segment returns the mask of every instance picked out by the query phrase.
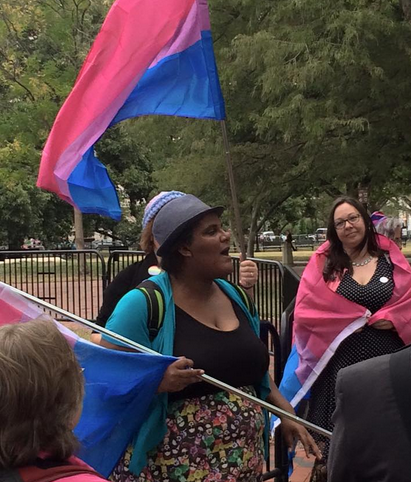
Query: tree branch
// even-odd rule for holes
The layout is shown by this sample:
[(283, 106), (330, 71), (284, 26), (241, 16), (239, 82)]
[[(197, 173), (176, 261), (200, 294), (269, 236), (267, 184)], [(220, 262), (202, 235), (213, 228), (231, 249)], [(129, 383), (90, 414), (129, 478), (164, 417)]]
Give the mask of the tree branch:
[(28, 87), (27, 87), (21, 82), (20, 82), (16, 76), (15, 72), (15, 70), (13, 74), (11, 73), (1, 65), (0, 64), (0, 69), (5, 75), (8, 79), (16, 83), (17, 84), (26, 91), (29, 97), (33, 102), (36, 100), (33, 94)]
[(274, 211), (276, 209), (282, 204), (289, 198), (291, 197), (292, 193), (293, 192), (289, 191), (274, 203), (274, 205), (268, 210), (260, 221), (257, 226), (256, 232), (259, 232), (261, 228), (262, 228), (264, 224)]

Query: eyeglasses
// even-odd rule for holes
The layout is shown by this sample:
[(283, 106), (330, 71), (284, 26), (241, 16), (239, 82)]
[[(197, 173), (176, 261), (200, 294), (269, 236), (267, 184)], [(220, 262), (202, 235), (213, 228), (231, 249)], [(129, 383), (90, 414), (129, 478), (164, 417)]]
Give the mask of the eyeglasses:
[(355, 215), (350, 215), (348, 218), (344, 219), (337, 220), (334, 224), (336, 230), (340, 230), (344, 229), (345, 225), (347, 221), (352, 225), (353, 225), (357, 224), (361, 217), (360, 213)]

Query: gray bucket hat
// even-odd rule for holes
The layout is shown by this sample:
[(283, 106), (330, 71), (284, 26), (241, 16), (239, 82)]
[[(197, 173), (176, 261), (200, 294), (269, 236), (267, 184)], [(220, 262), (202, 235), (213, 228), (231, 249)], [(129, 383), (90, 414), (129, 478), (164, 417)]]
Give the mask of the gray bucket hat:
[(154, 220), (153, 227), (153, 236), (160, 246), (156, 253), (161, 256), (169, 250), (180, 235), (188, 226), (196, 221), (206, 214), (211, 213), (215, 213), (220, 216), (224, 210), (223, 206), (211, 207), (204, 203), (196, 197), (188, 193), (187, 195), (174, 199), (161, 208)]

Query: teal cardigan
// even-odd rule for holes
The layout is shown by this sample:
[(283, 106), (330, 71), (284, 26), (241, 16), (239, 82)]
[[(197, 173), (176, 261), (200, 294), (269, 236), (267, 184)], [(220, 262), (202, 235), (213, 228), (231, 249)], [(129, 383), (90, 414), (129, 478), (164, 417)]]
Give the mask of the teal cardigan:
[[(175, 309), (170, 280), (166, 272), (148, 279), (159, 286), (164, 296), (165, 304), (165, 313), (163, 325), (155, 339), (151, 343), (147, 325), (147, 302), (143, 293), (139, 290), (135, 289), (126, 294), (120, 301), (109, 319), (106, 328), (136, 342), (152, 349), (164, 355), (173, 355), (173, 351), (175, 331)], [(130, 470), (136, 475), (140, 474), (147, 462), (147, 453), (162, 441), (166, 433), (166, 421), (168, 401), (168, 393), (162, 393), (155, 396), (152, 400), (146, 420), (133, 440), (134, 449), (130, 464)], [(254, 332), (259, 336), (260, 324), (258, 315), (252, 316), (235, 288), (225, 280), (218, 279), (214, 280), (227, 296), (238, 304), (246, 315)], [(269, 377), (267, 372), (260, 383), (255, 387), (259, 398), (265, 400), (270, 392)], [(269, 428), (268, 413), (265, 411), (265, 441), (267, 454)], [(104, 334), (104, 339), (112, 343), (122, 344)]]

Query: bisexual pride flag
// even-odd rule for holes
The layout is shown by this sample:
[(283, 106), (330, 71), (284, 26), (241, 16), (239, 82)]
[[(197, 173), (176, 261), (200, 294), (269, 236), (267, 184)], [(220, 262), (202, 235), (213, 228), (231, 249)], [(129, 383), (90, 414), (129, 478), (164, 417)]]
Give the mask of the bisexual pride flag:
[[(95, 345), (81, 338), (60, 323), (55, 322), (72, 347), (83, 370), (85, 379), (85, 396), (82, 415), (75, 432), (81, 444), (81, 449), (77, 455), (107, 478), (144, 421), (149, 406), (156, 392), (167, 366), (176, 359), (169, 357), (112, 350)], [(8, 285), (0, 282), (0, 325), (25, 322), (45, 315), (43, 310), (20, 295), (12, 291)]]
[(225, 119), (225, 109), (217, 72), (210, 29), (207, 0), (117, 0), (113, 5), (86, 59), (73, 88), (57, 116), (43, 152), (37, 184), (41, 188), (54, 192), (62, 199), (70, 203), (84, 213), (96, 213), (120, 220), (121, 210), (115, 188), (104, 166), (95, 156), (93, 146), (109, 127), (128, 118), (153, 114), (220, 120)]

